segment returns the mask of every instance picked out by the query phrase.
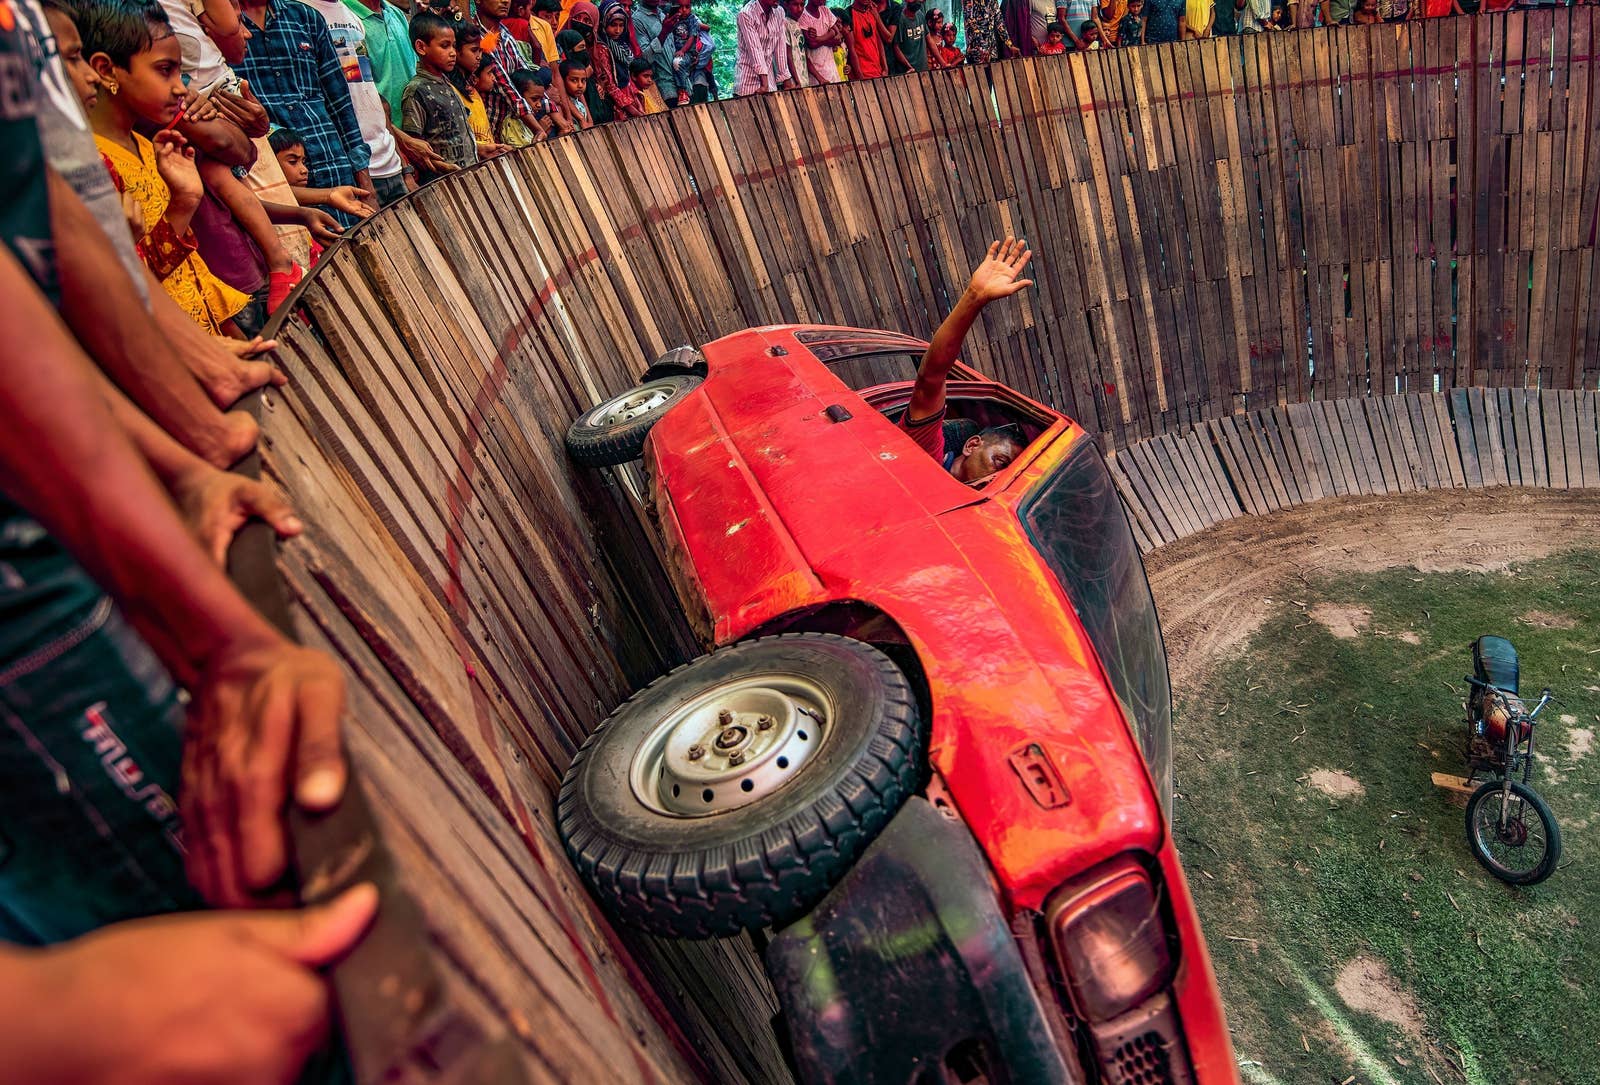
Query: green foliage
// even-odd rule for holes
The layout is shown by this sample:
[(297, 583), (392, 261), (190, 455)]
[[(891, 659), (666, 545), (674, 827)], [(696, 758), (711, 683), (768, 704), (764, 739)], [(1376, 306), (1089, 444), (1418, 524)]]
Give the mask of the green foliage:
[[(1578, 554), (1530, 563), (1503, 574), (1424, 574), (1408, 569), (1308, 583), (1279, 604), (1243, 654), (1179, 706), (1175, 832), (1212, 950), (1246, 1082), (1357, 1082), (1379, 1084), (1538, 1082), (1589, 1085), (1600, 1081), (1600, 987), (1592, 979), (1600, 955), (1600, 846), (1600, 748), (1584, 753), (1600, 726), (1600, 554)], [(1490, 631), (1511, 637), (1521, 656), (1524, 693), (1549, 684), (1560, 698), (1538, 725), (1534, 783), (1563, 827), (1565, 849), (1560, 870), (1538, 887), (1517, 890), (1498, 883), (1474, 861), (1465, 841), (1463, 811), (1430, 783), (1432, 771), (1464, 775), (1463, 675), (1471, 671), (1469, 643)], [(1420, 1034), (1349, 1007), (1334, 988), (1341, 968), (1359, 956), (1383, 962), (1400, 992), (1420, 1010)], [(1318, 603), (1369, 608), (1371, 625), (1353, 638), (1339, 639), (1310, 613)], [(1309, 774), (1320, 769), (1349, 772), (1366, 790), (1361, 797), (1332, 798), (1309, 785)]]
[(737, 35), (735, 19), (745, 0), (697, 0), (694, 6), (695, 15), (709, 26), (716, 45), (714, 57), (714, 67), (720, 91), (725, 96), (731, 96), (734, 84), (733, 75), (737, 49)]

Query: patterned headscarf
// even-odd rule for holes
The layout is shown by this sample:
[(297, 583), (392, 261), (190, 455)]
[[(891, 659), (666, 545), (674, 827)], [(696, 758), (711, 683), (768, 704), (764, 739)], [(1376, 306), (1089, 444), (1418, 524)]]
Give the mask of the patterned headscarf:
[[(603, 0), (599, 14), (598, 31), (612, 59), (616, 82), (620, 87), (630, 80), (630, 63), (639, 55), (627, 6), (620, 0)], [(620, 14), (625, 28), (622, 37), (613, 40), (605, 31), (606, 24)]]

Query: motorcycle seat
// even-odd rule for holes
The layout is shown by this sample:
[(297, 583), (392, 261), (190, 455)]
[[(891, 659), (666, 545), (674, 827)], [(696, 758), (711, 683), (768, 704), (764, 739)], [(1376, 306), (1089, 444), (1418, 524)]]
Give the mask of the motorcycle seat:
[(1475, 677), (1499, 690), (1519, 696), (1519, 662), (1516, 650), (1508, 639), (1494, 635), (1479, 636), (1473, 645), (1473, 657)]

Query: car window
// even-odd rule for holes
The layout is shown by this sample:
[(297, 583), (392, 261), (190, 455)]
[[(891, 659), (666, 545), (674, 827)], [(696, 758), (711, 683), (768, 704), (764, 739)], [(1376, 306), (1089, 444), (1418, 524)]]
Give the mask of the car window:
[(915, 381), (922, 354), (902, 351), (871, 353), (834, 354), (831, 349), (832, 343), (811, 348), (814, 354), (850, 389), (858, 391), (880, 385)]
[(1027, 534), (1067, 594), (1136, 732), (1163, 805), (1170, 814), (1172, 709), (1166, 658), (1160, 626), (1142, 562), (1119, 497), (1099, 451), (1092, 440), (1082, 437), (1054, 471), (1037, 483), (1019, 511)]

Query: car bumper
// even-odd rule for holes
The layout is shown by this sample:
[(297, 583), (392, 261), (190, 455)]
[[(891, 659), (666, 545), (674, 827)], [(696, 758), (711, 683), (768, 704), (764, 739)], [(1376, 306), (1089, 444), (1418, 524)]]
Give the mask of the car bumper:
[(783, 1009), (800, 1082), (905, 1083), (944, 1066), (975, 1059), (1015, 1085), (1052, 1085), (1080, 1080), (1070, 1068), (1074, 1060), (1060, 1050), (995, 892), (988, 866), (966, 827), (939, 814), (927, 801), (914, 797), (904, 807), (838, 886), (807, 916), (773, 937), (766, 952), (766, 965)]

